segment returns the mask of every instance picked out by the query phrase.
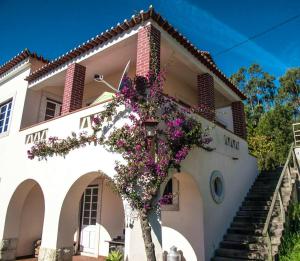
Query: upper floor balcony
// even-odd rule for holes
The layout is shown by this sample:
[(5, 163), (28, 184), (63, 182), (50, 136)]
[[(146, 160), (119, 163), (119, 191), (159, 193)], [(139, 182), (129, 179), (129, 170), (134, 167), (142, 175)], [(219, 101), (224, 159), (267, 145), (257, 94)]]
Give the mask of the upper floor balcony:
[[(71, 135), (72, 132), (79, 134), (82, 132), (92, 133), (92, 123), (93, 119), (96, 115), (104, 110), (109, 102), (109, 100), (98, 104), (89, 106), (70, 113), (66, 115), (56, 117), (56, 118), (41, 122), (26, 128), (20, 130), (19, 140), (23, 143), (24, 149), (24, 154), (34, 143), (53, 137), (64, 138)], [(223, 126), (217, 125), (209, 121), (200, 115), (194, 115), (202, 124), (204, 128), (211, 127), (210, 134), (212, 138), (212, 142), (208, 145), (214, 152), (233, 159), (236, 160), (244, 155), (248, 154), (248, 149), (247, 142), (230, 131), (225, 129)], [(120, 121), (124, 121), (121, 118)]]
[[(126, 64), (131, 61), (126, 74), (133, 79), (137, 75), (143, 75), (151, 69), (154, 57), (156, 57), (156, 65), (165, 74), (164, 92), (186, 106), (204, 107), (210, 112), (201, 114), (204, 118), (245, 139), (245, 122), (240, 94), (232, 88), (228, 87), (221, 78), (211, 71), (191, 52), (186, 49), (162, 30), (159, 30), (151, 24), (141, 27), (136, 27), (127, 33), (114, 38), (94, 48), (88, 50), (84, 53), (67, 59), (66, 55), (59, 58), (67, 61), (55, 67), (55, 61), (50, 64), (51, 68), (41, 75), (37, 72), (38, 77), (30, 77), (21, 125), (21, 129), (28, 128), (42, 122), (65, 116), (66, 119), (80, 116), (84, 112), (92, 112), (96, 106), (110, 99), (121, 81)], [(102, 74), (105, 81), (115, 88), (111, 89), (105, 82), (96, 82), (94, 78), (95, 74)], [(204, 53), (205, 59), (212, 64), (214, 63), (208, 53)], [(50, 135), (59, 136), (54, 133)], [(74, 116), (73, 112), (79, 116)]]

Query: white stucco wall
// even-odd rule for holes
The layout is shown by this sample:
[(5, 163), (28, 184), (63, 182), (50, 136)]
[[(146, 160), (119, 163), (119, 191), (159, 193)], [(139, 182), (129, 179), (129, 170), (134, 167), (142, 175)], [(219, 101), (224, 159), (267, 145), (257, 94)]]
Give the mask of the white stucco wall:
[[(72, 152), (65, 158), (53, 157), (46, 161), (27, 160), (26, 150), (29, 146), (24, 144), (26, 135), (44, 129), (48, 129), (48, 136), (56, 136), (63, 137), (69, 134), (71, 130), (79, 132), (80, 118), (101, 111), (102, 105), (82, 110), (56, 120), (50, 121), (22, 131), (17, 135), (0, 140), (7, 148), (7, 153), (2, 156), (6, 158), (3, 165), (2, 184), (9, 188), (15, 186), (25, 179), (31, 178), (38, 181), (44, 193), (46, 204), (42, 246), (50, 248), (65, 246), (65, 241), (57, 242), (57, 232), (62, 204), (69, 189), (83, 174), (100, 171), (111, 177), (114, 175), (114, 162), (117, 156), (108, 152), (103, 148), (92, 145)], [(212, 131), (214, 151), (210, 152), (202, 149), (194, 149), (183, 163), (182, 171), (191, 174), (196, 181), (202, 196), (204, 218), (204, 236), (206, 261), (210, 257), (222, 238), (242, 200), (254, 180), (257, 173), (255, 159), (248, 154), (247, 143), (233, 134), (217, 126)], [(223, 203), (219, 205), (214, 202), (210, 194), (209, 181), (212, 170), (218, 170), (222, 172), (225, 182), (225, 198)], [(134, 231), (136, 227), (131, 231), (131, 240), (130, 255), (134, 258), (143, 252), (143, 244), (140, 232)], [(0, 211), (0, 233), (3, 228), (7, 205), (11, 195), (9, 190), (1, 190), (0, 195), (2, 199)], [(225, 144), (224, 135), (240, 141), (239, 151)], [(10, 164), (12, 158), (16, 159), (19, 164)], [(209, 124), (205, 119), (199, 118), (205, 124)], [(19, 173), (16, 175), (9, 175), (4, 173)], [(74, 235), (75, 227), (69, 233)], [(73, 214), (76, 220), (77, 214)]]
[(233, 121), (232, 110), (231, 106), (227, 106), (229, 107), (220, 108), (216, 110), (216, 119), (220, 121), (220, 123), (224, 124), (228, 130), (232, 131), (232, 132), (234, 131), (233, 126)]
[[(45, 161), (28, 160), (26, 152), (31, 145), (25, 145), (25, 136), (47, 129), (47, 136), (65, 137), (72, 132), (80, 132), (80, 119), (103, 110), (103, 105), (94, 106), (70, 114), (20, 131), (21, 120), (23, 115), (24, 126), (33, 123), (37, 117), (39, 111), (38, 107), (41, 96), (28, 92), (28, 97), (33, 100), (26, 100), (26, 111), (23, 110), (27, 88), (27, 82), (23, 80), (29, 73), (29, 68), (24, 65), (23, 69), (11, 79), (0, 79), (0, 104), (13, 97), (12, 120), (10, 126), (10, 130), (7, 134), (0, 137), (0, 149), (1, 164), (0, 179), (0, 238), (19, 237), (18, 230), (11, 224), (19, 224), (21, 220), (23, 204), (28, 194), (29, 188), (33, 184), (29, 184), (17, 198), (12, 197), (17, 186), (27, 180), (32, 179), (40, 185), (44, 195), (45, 207), (42, 247), (51, 248), (69, 247), (73, 244), (74, 234), (78, 226), (78, 217), (79, 201), (84, 189), (90, 182), (103, 173), (112, 178), (114, 174), (115, 159), (119, 159), (118, 155), (106, 151), (103, 147), (91, 145), (72, 152), (64, 158), (56, 156)], [(189, 185), (189, 181), (179, 177), (183, 188), (192, 186), (193, 189), (181, 191), (180, 208), (178, 214), (179, 220), (174, 213), (162, 213), (163, 229), (163, 250), (169, 250), (170, 242), (174, 242), (182, 250), (187, 261), (194, 260), (196, 255), (200, 261), (205, 254), (205, 260), (209, 260), (217, 247), (244, 197), (254, 180), (257, 174), (256, 160), (248, 154), (247, 142), (232, 133), (215, 125), (211, 132), (213, 139), (213, 151), (207, 151), (203, 149), (194, 149), (183, 163), (181, 171), (189, 174), (195, 181)], [(104, 198), (108, 197), (111, 201), (103, 201), (103, 209), (107, 208), (103, 217), (103, 227), (100, 232), (100, 240), (116, 236), (124, 225), (121, 221), (120, 201), (104, 189)], [(135, 220), (133, 228), (126, 228), (128, 260), (145, 260), (144, 247), (138, 220)], [(225, 185), (225, 198), (221, 204), (216, 204), (211, 197), (210, 188), (210, 176), (213, 170), (218, 170), (223, 174)], [(199, 214), (199, 224), (197, 228), (200, 235), (194, 235), (195, 220), (190, 220), (184, 215), (193, 205), (193, 211)], [(175, 78), (167, 80), (167, 88), (175, 87), (175, 96), (182, 91), (180, 83)], [(239, 149), (233, 148), (225, 142), (226, 137), (239, 142)], [(15, 215), (7, 213), (10, 201), (18, 210)], [(187, 102), (195, 103), (194, 89), (186, 96)], [(115, 214), (115, 209), (110, 208), (118, 203), (118, 219), (111, 219)], [(198, 189), (202, 199), (191, 200)], [(159, 256), (161, 251), (157, 238), (153, 236)], [(197, 116), (204, 126), (212, 124), (202, 118)], [(198, 248), (193, 245), (193, 240), (199, 242)], [(100, 248), (102, 254), (107, 251), (107, 243), (104, 250)], [(17, 251), (25, 252), (25, 245)], [(12, 221), (5, 229), (6, 220)], [(93, 93), (86, 93), (87, 97), (92, 97)], [(166, 240), (172, 236), (172, 241)], [(204, 226), (201, 231), (201, 222)], [(185, 226), (186, 221), (190, 226)]]
[[(248, 154), (248, 146), (246, 141), (220, 127), (216, 126), (211, 132), (213, 139), (211, 146), (215, 150), (208, 152), (202, 149), (196, 149), (190, 153), (182, 165), (181, 171), (189, 173), (194, 177), (198, 184), (203, 201), (204, 223), (205, 260), (209, 260), (218, 246), (245, 196), (253, 183), (258, 173), (256, 159), (252, 156)], [(215, 203), (211, 195), (210, 188), (210, 180), (211, 174), (214, 170), (218, 170), (222, 173), (224, 180), (224, 184), (225, 194), (224, 201), (220, 204)], [(225, 145), (225, 137), (229, 137), (239, 142), (239, 149), (237, 150), (228, 145)], [(203, 126), (210, 123), (203, 119)]]
[(125, 222), (124, 209), (122, 199), (112, 189), (107, 182), (104, 182), (102, 194), (101, 199), (101, 207), (100, 230), (99, 254), (99, 255), (103, 256), (107, 256), (109, 252), (109, 245), (108, 241), (118, 236), (124, 237), (123, 231), (125, 228), (124, 220)]
[(25, 256), (34, 254), (34, 242), (40, 238), (41, 240), (44, 217), (44, 200), (42, 192), (38, 185), (35, 185), (29, 193), (23, 205), (20, 227), (18, 244), (17, 251), (17, 256)]
[(172, 246), (176, 246), (179, 250), (183, 252), (183, 256), (186, 261), (205, 261), (204, 240), (203, 204), (201, 195), (199, 191), (199, 186), (191, 175), (184, 173), (177, 173), (175, 176), (179, 183), (179, 189), (178, 193), (179, 201), (179, 209), (174, 211), (161, 211), (162, 229), (162, 239), (163, 250), (168, 252)]

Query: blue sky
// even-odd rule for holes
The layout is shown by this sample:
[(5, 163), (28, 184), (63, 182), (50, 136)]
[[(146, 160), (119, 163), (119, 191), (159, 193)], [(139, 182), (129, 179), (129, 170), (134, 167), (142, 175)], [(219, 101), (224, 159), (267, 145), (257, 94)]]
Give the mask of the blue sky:
[(279, 28), (228, 52), (220, 55), (216, 54), (255, 34), (263, 31), (287, 19), (300, 13), (300, 0), (229, 0), (225, 1), (215, 0), (154, 0), (124, 1), (114, 0), (110, 1), (66, 0), (0, 0), (0, 30), (1, 34), (0, 49), (0, 65), (10, 59), (25, 48), (35, 51), (49, 59), (53, 59), (101, 32), (122, 21), (141, 9), (146, 10), (152, 3), (156, 10), (200, 49), (210, 51), (216, 62), (226, 75), (230, 75), (242, 66), (247, 66), (255, 62), (261, 64), (265, 70), (278, 77), (284, 73), (287, 68), (300, 66), (300, 17), (293, 21)]

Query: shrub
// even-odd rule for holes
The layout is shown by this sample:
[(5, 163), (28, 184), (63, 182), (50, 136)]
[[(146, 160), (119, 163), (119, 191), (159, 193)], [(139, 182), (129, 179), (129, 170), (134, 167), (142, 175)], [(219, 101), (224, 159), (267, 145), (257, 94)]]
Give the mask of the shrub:
[(122, 261), (123, 259), (123, 254), (119, 251), (111, 251), (113, 252), (109, 253), (108, 258), (107, 256), (106, 261)]

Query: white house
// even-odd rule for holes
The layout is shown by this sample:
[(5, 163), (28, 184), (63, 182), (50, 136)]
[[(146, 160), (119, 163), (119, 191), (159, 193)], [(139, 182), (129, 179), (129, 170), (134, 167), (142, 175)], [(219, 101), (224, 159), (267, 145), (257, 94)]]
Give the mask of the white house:
[(213, 152), (199, 148), (192, 151), (182, 165), (181, 173), (174, 173), (172, 180), (168, 182), (166, 189), (178, 193), (178, 198), (162, 209), (161, 218), (157, 222), (161, 232), (153, 234), (158, 260), (162, 260), (162, 253), (174, 245), (181, 250), (186, 261), (210, 260), (239, 206), (258, 173), (256, 159), (249, 154), (246, 138), (245, 119), (242, 101), (245, 97), (217, 67), (208, 52), (199, 50), (154, 10), (150, 8), (115, 26), (50, 62), (26, 50), (16, 56), (0, 67), (0, 256), (0, 260), (6, 261), (34, 255), (34, 242), (40, 239), (39, 261), (70, 260), (73, 253), (95, 257), (108, 255), (110, 244), (124, 245), (125, 260), (139, 261), (146, 260), (140, 226), (135, 214), (121, 197), (112, 191), (108, 180), (114, 176), (115, 160), (119, 157), (98, 146), (92, 146), (73, 151), (65, 157), (53, 157), (46, 161), (28, 160), (27, 151), (34, 142), (53, 136), (66, 137), (72, 132), (88, 131), (91, 125), (91, 116), (101, 111), (109, 101), (112, 91), (107, 85), (94, 81), (94, 75), (100, 73), (113, 86), (117, 86), (125, 66), (130, 59), (129, 76), (144, 75), (149, 71), (151, 60), (151, 45), (155, 44), (155, 51), (159, 54), (161, 67), (166, 67), (165, 93), (175, 98), (179, 103), (192, 106), (203, 105), (210, 108), (210, 112), (197, 116), (204, 126), (212, 126)]

